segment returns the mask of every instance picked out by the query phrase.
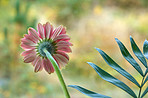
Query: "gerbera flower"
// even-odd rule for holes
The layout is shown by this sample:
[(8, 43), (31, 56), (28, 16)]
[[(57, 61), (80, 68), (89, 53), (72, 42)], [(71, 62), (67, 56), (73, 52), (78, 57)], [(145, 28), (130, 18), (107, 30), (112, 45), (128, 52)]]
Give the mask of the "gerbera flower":
[(72, 52), (71, 51), (70, 45), (71, 47), (72, 45), (69, 41), (70, 39), (68, 35), (66, 35), (66, 29), (62, 26), (60, 26), (55, 29), (53, 29), (53, 27), (48, 21), (45, 25), (44, 23), (43, 25), (39, 23), (37, 28), (37, 32), (35, 29), (31, 28), (28, 29), (28, 34), (26, 34), (25, 33), (24, 38), (21, 39), (21, 47), (25, 50), (22, 54), (23, 57), (24, 55), (24, 62), (27, 63), (33, 63), (31, 64), (35, 67), (34, 70), (36, 72), (40, 71), (44, 68), (48, 73), (53, 73), (54, 71), (53, 65), (52, 65), (51, 61), (47, 58), (45, 53), (44, 53), (43, 49), (46, 48), (49, 53), (50, 53), (57, 63), (59, 67), (60, 68), (64, 66), (68, 63), (69, 59), (69, 57), (66, 53)]

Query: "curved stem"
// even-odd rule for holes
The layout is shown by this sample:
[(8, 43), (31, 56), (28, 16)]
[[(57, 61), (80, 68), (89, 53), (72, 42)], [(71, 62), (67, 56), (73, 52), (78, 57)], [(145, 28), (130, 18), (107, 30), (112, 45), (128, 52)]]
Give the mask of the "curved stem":
[(57, 63), (49, 52), (44, 48), (43, 50), (45, 53), (47, 57), (51, 62), (54, 68), (54, 70), (55, 70), (60, 82), (64, 93), (66, 98), (70, 98), (70, 96), (65, 83), (63, 78), (61, 72)]

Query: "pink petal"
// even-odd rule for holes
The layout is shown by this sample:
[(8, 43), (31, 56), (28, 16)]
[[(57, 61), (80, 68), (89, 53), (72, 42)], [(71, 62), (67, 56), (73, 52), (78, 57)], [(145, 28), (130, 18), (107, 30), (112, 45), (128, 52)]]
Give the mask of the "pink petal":
[(49, 73), (51, 73), (50, 70), (50, 68), (47, 63), (47, 59), (43, 59), (43, 63), (45, 71)]
[(61, 41), (57, 42), (56, 46), (72, 46), (72, 43), (65, 41)]
[(24, 61), (25, 63), (29, 63), (34, 61), (36, 57), (36, 54), (31, 54), (33, 53), (29, 54), (24, 57)]
[(69, 60), (65, 57), (62, 55), (58, 54), (54, 54), (54, 56), (59, 64), (61, 66), (65, 66), (67, 64)]
[(65, 34), (62, 34), (58, 36), (53, 39), (54, 42), (58, 42), (62, 40), (63, 41), (69, 41), (70, 40), (69, 36)]
[(54, 72), (54, 68), (52, 64), (49, 63), (51, 63), (49, 59), (47, 59), (48, 64), (47, 62), (48, 66), (50, 66), (50, 70), (52, 74)]
[[(47, 24), (43, 24), (43, 28), (45, 29), (45, 25)], [(44, 31), (45, 31), (45, 30), (44, 29)], [(45, 34), (45, 33), (44, 32), (44, 34)]]
[(28, 29), (28, 34), (34, 38), (34, 39), (39, 40), (40, 39), (38, 34), (35, 29), (31, 28)]
[(60, 69), (61, 69), (61, 64), (60, 66), (59, 62), (55, 56), (53, 54), (53, 57), (57, 63)]
[(25, 51), (20, 54), (23, 56), (25, 56), (31, 54), (36, 54), (36, 51), (35, 53), (34, 49), (26, 51)]
[(21, 47), (25, 50), (31, 50), (37, 48), (35, 46), (31, 46), (21, 43)]
[(24, 38), (25, 38), (34, 42), (35, 43), (39, 42), (37, 41), (39, 40), (34, 37), (30, 35), (26, 34), (25, 33)]
[(56, 48), (59, 52), (59, 50), (61, 51), (68, 52), (66, 53), (72, 52), (71, 48), (68, 46), (59, 46)]
[(36, 61), (34, 67), (35, 65), (35, 67), (34, 71), (37, 72), (41, 70), (42, 68), (42, 64), (40, 56)]
[(49, 73), (49, 74), (54, 72), (54, 69), (51, 62), (47, 59), (44, 58), (43, 61), (43, 63), (45, 71)]
[(39, 23), (37, 28), (39, 33), (39, 37), (42, 39), (46, 38), (45, 37), (43, 25)]
[(43, 59), (41, 59), (41, 63), (40, 67), (38, 71), (41, 71), (42, 70), (44, 66), (42, 62), (43, 62)]
[(21, 41), (23, 44), (31, 46), (35, 46), (36, 44), (32, 41), (28, 39), (24, 38), (22, 38)]
[(44, 29), (45, 27), (45, 36), (48, 40), (49, 39), (53, 31), (53, 26), (49, 24), (51, 23), (48, 22), (46, 23)]
[(60, 51), (56, 51), (56, 53), (61, 55), (68, 59), (69, 61), (69, 56), (65, 53)]
[(66, 34), (66, 28), (63, 27), (63, 28), (60, 34), (58, 35), (62, 34)]
[(41, 56), (37, 56), (33, 62), (32, 63), (32, 64), (34, 67), (36, 63), (40, 57)]
[(52, 34), (51, 39), (53, 39), (58, 36), (61, 32), (63, 28), (64, 27), (60, 25), (60, 26), (56, 28), (53, 32), (53, 36)]

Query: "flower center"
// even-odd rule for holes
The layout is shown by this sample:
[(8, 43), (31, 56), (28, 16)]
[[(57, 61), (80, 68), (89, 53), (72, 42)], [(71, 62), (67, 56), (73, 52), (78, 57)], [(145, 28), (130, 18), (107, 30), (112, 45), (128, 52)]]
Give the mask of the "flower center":
[(39, 44), (37, 48), (37, 52), (43, 57), (46, 57), (46, 55), (43, 50), (44, 48), (47, 49), (48, 52), (52, 55), (54, 53), (55, 49), (55, 47), (53, 43), (49, 40), (48, 41), (44, 40), (46, 41), (43, 41), (39, 43), (37, 44)]

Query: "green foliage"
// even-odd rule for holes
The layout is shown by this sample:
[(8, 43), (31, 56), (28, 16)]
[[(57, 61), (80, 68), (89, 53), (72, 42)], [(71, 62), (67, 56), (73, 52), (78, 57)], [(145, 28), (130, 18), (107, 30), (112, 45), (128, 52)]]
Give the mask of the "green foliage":
[(29, 20), (30, 18), (28, 16), (29, 11), (30, 7), (30, 3), (27, 3), (25, 7), (25, 9), (26, 10), (22, 11), (22, 6), (21, 8), (23, 1), (17, 0), (15, 5), (15, 9), (16, 13), (14, 18), (14, 22), (18, 23), (20, 26), (23, 25), (27, 27), (25, 28), (31, 27), (29, 26), (34, 27), (35, 27), (36, 22), (37, 22), (36, 18), (31, 19), (33, 20)]
[(6, 41), (8, 37), (8, 32), (7, 28), (4, 28), (4, 35)]
[[(135, 98), (143, 98), (148, 92), (148, 86), (143, 92), (141, 96), (142, 87), (146, 84), (146, 83), (148, 79), (147, 73), (148, 69), (147, 63), (145, 57), (147, 58), (147, 53), (148, 41), (145, 41), (143, 47), (143, 55), (142, 53), (136, 44), (133, 38), (131, 37), (130, 36), (130, 40), (132, 48), (132, 49), (135, 55), (143, 65), (144, 67), (145, 65), (145, 72), (143, 72), (140, 66), (136, 61), (130, 54), (126, 48), (122, 43), (123, 42), (119, 41), (116, 37), (115, 39), (118, 44), (122, 54), (127, 61), (137, 70), (140, 75), (141, 73), (142, 79), (141, 85), (140, 86), (136, 79), (125, 70), (121, 67), (114, 61), (104, 52), (101, 50), (97, 48), (96, 49), (101, 55), (108, 65), (110, 66), (126, 78), (132, 82), (136, 85), (137, 85), (140, 90), (139, 89), (139, 93), (137, 96), (135, 93), (132, 89), (123, 82), (114, 77), (104, 70), (102, 69), (98, 66), (90, 62), (87, 63), (98, 73), (98, 74), (103, 80), (107, 81), (120, 88), (130, 95)], [(86, 95), (91, 97), (96, 98), (95, 96), (91, 96), (91, 94), (98, 94), (91, 91), (87, 91), (89, 90), (79, 87), (81, 86), (73, 85), (68, 86), (74, 88), (78, 90), (82, 93)], [(103, 98), (103, 96), (101, 97)], [(146, 74), (143, 74), (144, 73)]]
[(80, 18), (80, 16), (84, 15), (85, 12), (89, 10), (90, 6), (89, 4), (93, 1), (89, 0), (60, 0), (60, 2), (57, 2), (58, 7), (57, 20), (58, 24), (59, 22), (62, 23), (60, 22), (65, 23), (63, 24), (67, 26), (71, 25), (73, 24), (71, 24), (73, 20)]
[(130, 37), (130, 38), (132, 49), (136, 57), (140, 60), (143, 65), (147, 68), (147, 64), (146, 60), (144, 56), (140, 50), (131, 36)]
[(24, 13), (21, 13), (20, 6), (20, 0), (17, 0), (16, 3), (15, 7), (16, 9), (16, 15), (14, 20), (19, 23), (24, 24), (26, 24), (27, 20), (26, 16), (27, 18), (27, 14), (28, 10), (26, 10), (30, 7), (26, 6), (25, 11)]
[(122, 89), (129, 94), (135, 98), (136, 96), (136, 94), (132, 91), (134, 90), (132, 90), (124, 83), (111, 75), (96, 65), (92, 63), (89, 62), (88, 64), (92, 66), (102, 79), (104, 79), (104, 80), (109, 82)]
[(141, 0), (142, 3), (146, 8), (148, 4), (148, 0)]
[(110, 97), (96, 93), (91, 91), (79, 86), (75, 85), (70, 85), (68, 86), (74, 88), (78, 90), (82, 93), (88, 96), (96, 98), (101, 98), (99, 97), (104, 98), (112, 98)]
[(139, 87), (141, 86), (139, 84), (136, 80), (136, 79), (125, 70), (121, 67), (115, 62), (105, 53), (101, 50), (97, 48), (96, 47), (97, 50), (102, 56), (108, 65), (110, 66), (122, 75), (128, 79)]
[(148, 80), (148, 75), (142, 85), (143, 86)]
[(115, 37), (116, 42), (117, 42), (122, 54), (127, 61), (141, 74), (143, 77), (143, 72), (141, 68), (134, 58), (133, 58), (126, 48), (121, 41), (116, 38)]
[(146, 40), (144, 41), (143, 50), (144, 55), (148, 60), (148, 41)]
[(142, 98), (148, 93), (148, 86), (143, 93), (141, 97)]

